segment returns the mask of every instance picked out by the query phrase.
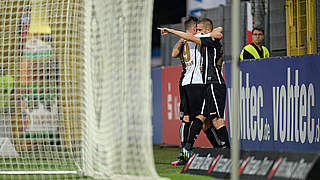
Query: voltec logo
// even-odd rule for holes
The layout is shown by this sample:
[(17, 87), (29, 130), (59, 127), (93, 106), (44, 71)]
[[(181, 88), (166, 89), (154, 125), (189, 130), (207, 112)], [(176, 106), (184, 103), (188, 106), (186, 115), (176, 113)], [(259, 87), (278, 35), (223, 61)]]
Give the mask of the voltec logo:
[[(254, 85), (250, 80), (250, 73), (245, 73), (245, 77), (242, 77), (242, 71), (240, 71), (240, 139), (250, 141), (260, 142), (265, 141), (285, 143), (285, 142), (292, 143), (292, 142), (302, 144), (315, 144), (320, 142), (320, 121), (317, 101), (317, 89), (313, 82), (305, 83), (299, 82), (299, 70), (292, 71), (291, 68), (287, 68), (286, 77), (286, 82), (276, 86), (271, 86), (266, 90), (263, 83), (260, 85)], [(229, 115), (233, 112), (231, 98), (231, 88), (227, 88), (228, 100)], [(230, 129), (232, 128), (232, 121), (229, 117)], [(268, 98), (268, 103), (266, 103), (266, 98)], [(234, 137), (232, 133), (230, 137)]]
[[(270, 140), (270, 126), (266, 118), (261, 115), (261, 112), (263, 112), (264, 104), (264, 93), (262, 85), (258, 85), (257, 87), (253, 85), (249, 87), (250, 78), (250, 74), (246, 72), (245, 83), (244, 87), (242, 84), (242, 73), (240, 70), (240, 138), (243, 139), (255, 141), (256, 139), (259, 141), (266, 140)], [(228, 109), (232, 112), (231, 103), (232, 105), (231, 98), (231, 88), (228, 88)], [(230, 128), (232, 125), (230, 123)]]
[(280, 140), (280, 142), (288, 141), (292, 141), (299, 142), (303, 144), (307, 141), (308, 143), (319, 142), (320, 121), (319, 117), (312, 117), (310, 112), (315, 111), (316, 107), (315, 96), (315, 89), (313, 83), (305, 84), (303, 83), (299, 85), (299, 70), (295, 70), (294, 86), (291, 82), (291, 71), (289, 67), (287, 70), (287, 88), (285, 85), (277, 86), (273, 87), (272, 91), (273, 93), (273, 103), (274, 137), (274, 141)]

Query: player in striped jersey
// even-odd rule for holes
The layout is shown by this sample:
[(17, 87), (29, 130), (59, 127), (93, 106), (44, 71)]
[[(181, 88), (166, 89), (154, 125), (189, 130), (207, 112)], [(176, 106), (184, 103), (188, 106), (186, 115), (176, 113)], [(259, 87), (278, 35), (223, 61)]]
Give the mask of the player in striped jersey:
[[(185, 156), (184, 160), (188, 160), (192, 154), (191, 150), (194, 143), (201, 130), (202, 125), (205, 118), (201, 113), (203, 110), (204, 105), (203, 102), (203, 85), (202, 74), (200, 68), (202, 63), (200, 53), (200, 45), (193, 42), (180, 39), (174, 47), (172, 52), (172, 56), (176, 57), (181, 53), (181, 60), (183, 67), (183, 72), (180, 81), (180, 89), (181, 105), (180, 103), (182, 121), (180, 131), (182, 150)], [(209, 127), (205, 132), (209, 140), (213, 146), (217, 145), (217, 141), (213, 138), (217, 136), (215, 136), (214, 131), (209, 131)], [(216, 37), (223, 37), (219, 29), (212, 34)], [(189, 36), (193, 36), (195, 33), (195, 31), (191, 31), (186, 28), (186, 32)], [(162, 31), (162, 35), (166, 33), (167, 28), (158, 28)], [(199, 34), (195, 37), (200, 37), (203, 35)], [(191, 125), (190, 118), (193, 120)], [(173, 163), (180, 163), (177, 161)]]
[[(203, 34), (195, 36), (190, 34), (175, 30), (166, 28), (161, 28), (162, 34), (172, 33), (182, 38), (195, 43), (202, 46), (198, 49), (201, 54), (201, 59), (203, 59), (203, 81), (205, 85), (205, 104), (200, 116), (193, 121), (191, 130), (189, 135), (190, 137), (188, 142), (185, 147), (187, 152), (191, 151), (193, 144), (200, 132), (202, 127), (207, 124), (205, 120), (207, 119), (209, 123), (206, 127), (206, 131), (204, 132), (210, 131), (209, 134), (213, 134), (212, 138), (216, 141), (209, 140), (216, 147), (225, 148), (229, 148), (230, 146), (228, 135), (223, 118), (224, 113), (225, 95), (225, 85), (224, 80), (221, 74), (222, 52), (222, 48), (221, 44), (218, 39), (219, 38), (215, 39), (212, 37), (212, 33), (208, 34)], [(211, 32), (213, 28), (212, 27), (212, 23), (209, 19), (205, 19), (198, 24), (204, 26), (203, 32)], [(213, 128), (210, 126), (212, 121)], [(210, 138), (206, 132), (208, 139)]]
[[(172, 53), (172, 57), (180, 57), (181, 63), (183, 69), (181, 75), (179, 83), (180, 99), (180, 117), (181, 121), (180, 128), (180, 133), (181, 147), (185, 147), (186, 143), (188, 142), (189, 132), (192, 127), (192, 122), (195, 117), (200, 114), (203, 103), (203, 86), (202, 75), (200, 69), (201, 64), (200, 59), (200, 52), (196, 50), (200, 46), (193, 42), (180, 39), (173, 48)], [(185, 24), (186, 33), (193, 35), (196, 34), (196, 27), (198, 18), (190, 16), (186, 18), (184, 25)], [(184, 159), (181, 151), (178, 155), (178, 160), (171, 163), (174, 165), (184, 164)]]
[[(213, 27), (212, 21), (208, 18), (204, 18), (198, 23), (197, 28), (197, 33), (204, 33), (207, 37), (200, 37), (201, 51), (201, 56), (203, 60), (203, 66), (202, 70), (205, 93), (205, 107), (203, 113), (209, 122), (212, 122), (213, 127), (209, 130), (213, 131), (216, 136), (215, 138), (216, 142), (216, 147), (223, 148), (230, 148), (229, 138), (224, 119), (224, 112), (226, 97), (226, 85), (221, 71), (223, 60), (223, 49), (220, 41), (209, 36), (208, 33), (212, 31)], [(198, 41), (199, 39), (195, 40)]]

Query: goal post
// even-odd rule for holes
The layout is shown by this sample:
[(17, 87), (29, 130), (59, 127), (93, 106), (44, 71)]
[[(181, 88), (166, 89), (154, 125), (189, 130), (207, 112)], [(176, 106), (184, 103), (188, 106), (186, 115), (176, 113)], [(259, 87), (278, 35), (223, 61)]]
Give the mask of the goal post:
[(152, 147), (151, 98), (151, 74), (150, 70), (152, 13), (153, 0), (1, 0), (0, 6), (0, 87), (2, 92), (0, 98), (0, 115), (2, 119), (0, 125), (0, 178), (53, 179), (77, 179), (81, 178), (106, 179), (160, 179), (155, 170)]

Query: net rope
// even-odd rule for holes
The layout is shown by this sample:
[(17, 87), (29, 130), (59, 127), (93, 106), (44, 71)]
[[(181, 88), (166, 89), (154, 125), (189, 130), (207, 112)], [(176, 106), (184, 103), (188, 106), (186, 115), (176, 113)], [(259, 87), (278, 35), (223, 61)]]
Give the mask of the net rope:
[(151, 30), (153, 1), (146, 0), (2, 0), (0, 4), (0, 83), (1, 91), (0, 104), (0, 179), (80, 179), (160, 179), (155, 170), (152, 147), (150, 51), (151, 47)]

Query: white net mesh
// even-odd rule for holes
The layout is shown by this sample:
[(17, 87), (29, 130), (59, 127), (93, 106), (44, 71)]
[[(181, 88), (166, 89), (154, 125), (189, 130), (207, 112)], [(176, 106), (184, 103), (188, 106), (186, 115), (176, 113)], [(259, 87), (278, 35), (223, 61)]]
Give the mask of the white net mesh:
[(151, 40), (152, 0), (1, 0), (0, 5), (0, 84), (1, 92), (0, 105), (0, 179), (71, 179), (75, 178), (100, 179), (158, 179), (154, 166), (152, 150), (150, 57)]

